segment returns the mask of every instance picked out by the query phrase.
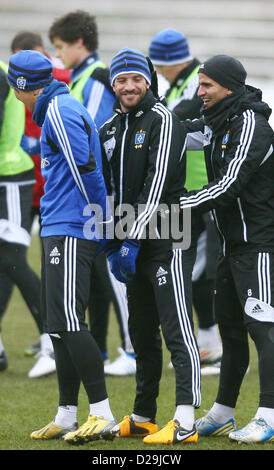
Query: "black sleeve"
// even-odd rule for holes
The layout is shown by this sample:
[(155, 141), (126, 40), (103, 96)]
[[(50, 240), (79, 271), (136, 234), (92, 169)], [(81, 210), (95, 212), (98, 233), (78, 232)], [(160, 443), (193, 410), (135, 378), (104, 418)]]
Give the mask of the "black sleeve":
[(180, 120), (192, 119), (199, 118), (201, 114), (200, 111), (203, 104), (202, 100), (196, 95), (193, 99), (189, 100), (183, 99), (179, 102), (177, 106), (173, 109), (173, 113), (174, 113), (178, 116)]
[(95, 69), (92, 74), (92, 78), (99, 81), (100, 82), (114, 95), (114, 93), (110, 83), (110, 72), (108, 68), (101, 68), (99, 67)]
[(203, 212), (218, 208), (227, 206), (238, 197), (241, 192), (261, 166), (265, 158), (273, 151), (272, 146), (273, 132), (264, 117), (256, 114), (248, 110), (239, 116), (233, 127), (231, 127), (231, 145), (226, 155), (223, 156), (223, 166), (218, 171), (218, 176), (212, 181), (201, 189), (192, 191), (180, 198), (180, 205), (181, 209), (188, 207), (194, 208), (198, 208)]
[(0, 132), (1, 132), (3, 120), (4, 118), (4, 107), (5, 101), (8, 95), (10, 89), (8, 84), (5, 72), (0, 68)]

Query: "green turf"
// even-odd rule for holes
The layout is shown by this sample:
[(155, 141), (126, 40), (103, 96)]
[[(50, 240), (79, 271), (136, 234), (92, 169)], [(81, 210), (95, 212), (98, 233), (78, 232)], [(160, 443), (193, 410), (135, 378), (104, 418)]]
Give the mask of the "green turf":
[[(163, 449), (167, 452), (167, 446), (149, 446), (144, 444), (141, 439), (127, 439), (117, 438), (111, 442), (99, 441), (78, 447), (71, 446), (62, 441), (34, 441), (29, 438), (31, 432), (45, 425), (54, 418), (58, 404), (58, 395), (56, 374), (38, 379), (28, 379), (27, 374), (36, 359), (24, 356), (24, 349), (31, 344), (37, 342), (38, 335), (31, 317), (17, 289), (15, 289), (2, 325), (2, 336), (9, 362), (8, 370), (0, 373), (0, 450), (122, 450), (138, 450), (142, 451)], [(257, 360), (254, 348), (251, 343), (251, 356), (250, 371), (244, 380), (235, 415), (237, 427), (242, 427), (253, 417), (258, 405), (258, 381)], [(112, 409), (118, 421), (124, 416), (131, 413), (135, 391), (135, 377), (117, 378), (106, 377), (107, 387)], [(175, 407), (174, 402), (175, 394), (174, 371), (168, 369), (169, 355), (164, 347), (164, 365), (158, 401), (157, 423), (162, 426), (172, 419)], [(200, 437), (197, 444), (190, 444), (183, 447), (184, 451), (191, 450), (262, 450), (273, 449), (273, 444), (251, 445), (240, 445), (231, 442), (226, 438), (204, 438)], [(203, 377), (202, 382), (202, 403), (200, 409), (195, 412), (197, 418), (203, 415), (205, 410), (209, 409), (215, 398), (218, 384), (218, 377)], [(120, 345), (118, 328), (114, 313), (111, 311), (108, 339), (109, 353), (113, 360), (117, 355), (117, 349)], [(40, 250), (38, 237), (34, 236), (29, 255), (30, 263), (39, 274), (40, 267)], [(86, 420), (88, 413), (88, 404), (85, 392), (81, 387), (79, 401), (79, 412), (78, 417), (80, 424)], [(168, 446), (168, 451), (177, 450), (177, 446)]]

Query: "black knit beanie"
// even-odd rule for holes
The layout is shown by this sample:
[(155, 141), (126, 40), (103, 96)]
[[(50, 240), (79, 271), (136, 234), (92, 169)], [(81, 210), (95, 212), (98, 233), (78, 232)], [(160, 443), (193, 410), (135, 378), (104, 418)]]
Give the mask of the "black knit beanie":
[(230, 90), (235, 91), (244, 86), (247, 74), (242, 64), (236, 59), (230, 56), (224, 55), (216, 55), (204, 62), (199, 68), (199, 72), (204, 74), (212, 79), (224, 87)]

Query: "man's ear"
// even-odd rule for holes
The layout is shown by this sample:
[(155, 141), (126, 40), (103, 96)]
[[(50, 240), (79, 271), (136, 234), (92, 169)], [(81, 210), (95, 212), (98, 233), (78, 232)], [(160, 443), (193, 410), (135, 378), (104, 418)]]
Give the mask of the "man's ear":
[(81, 47), (85, 44), (84, 43), (83, 38), (79, 38), (75, 40), (74, 43), (75, 44), (76, 44)]
[(43, 89), (44, 88), (38, 88), (40, 89), (32, 90), (33, 96), (38, 96), (42, 93)]

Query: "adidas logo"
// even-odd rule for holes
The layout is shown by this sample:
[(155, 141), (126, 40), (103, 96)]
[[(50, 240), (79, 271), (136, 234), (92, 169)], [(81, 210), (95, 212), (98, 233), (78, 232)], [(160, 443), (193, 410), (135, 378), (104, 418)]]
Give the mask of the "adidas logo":
[(160, 266), (156, 274), (156, 277), (158, 277), (168, 274), (166, 270), (165, 270)]
[(41, 168), (45, 168), (50, 165), (50, 161), (46, 158), (42, 158), (41, 161)]
[(60, 256), (60, 252), (59, 252), (57, 247), (54, 247), (51, 252), (50, 255), (51, 257)]
[(256, 304), (254, 308), (253, 308), (251, 313), (261, 313), (265, 311), (258, 305), (260, 304)]

